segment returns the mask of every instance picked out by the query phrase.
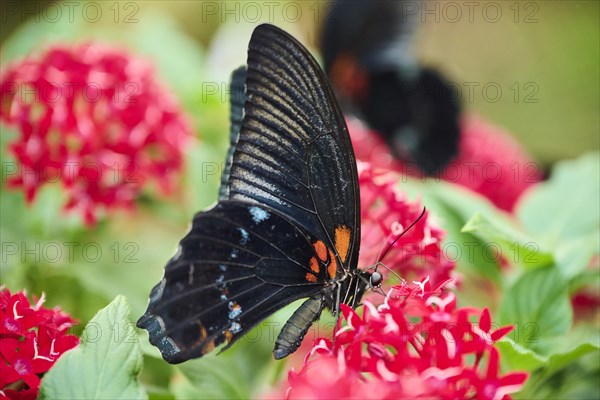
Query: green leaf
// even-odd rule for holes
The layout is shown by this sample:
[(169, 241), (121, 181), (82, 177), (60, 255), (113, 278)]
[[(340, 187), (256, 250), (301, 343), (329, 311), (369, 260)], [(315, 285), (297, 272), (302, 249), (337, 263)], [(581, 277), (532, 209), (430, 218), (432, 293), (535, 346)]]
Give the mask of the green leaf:
[[(145, 356), (143, 360), (143, 368), (139, 378), (140, 382), (144, 387), (148, 394), (148, 396), (151, 400), (158, 399), (174, 399), (175, 397), (170, 388), (170, 383), (173, 376), (176, 371), (175, 367), (167, 363), (160, 357), (158, 358)], [(146, 336), (143, 341), (148, 343), (148, 337)]]
[(398, 189), (402, 192), (407, 193), (412, 200), (420, 199), (423, 206), (430, 210), (433, 216), (448, 234), (442, 245), (442, 251), (444, 256), (457, 263), (457, 269), (462, 272), (467, 271), (491, 280), (499, 285), (502, 279), (498, 265), (497, 259), (485, 241), (468, 232), (462, 232), (462, 228), (469, 219), (477, 212), (487, 215), (499, 213), (485, 198), (464, 188), (444, 182), (437, 182), (432, 179), (425, 181), (403, 177), (398, 183)]
[(578, 159), (557, 163), (552, 172), (551, 178), (546, 182), (534, 187), (519, 204), (516, 212), (520, 220), (531, 233), (546, 238), (549, 244), (556, 244), (565, 239), (569, 239), (579, 235), (598, 231), (600, 223), (600, 210), (598, 206), (598, 199), (600, 195), (600, 153), (590, 153)]
[(530, 269), (548, 266), (553, 263), (553, 258), (551, 254), (540, 247), (536, 241), (510, 224), (507, 219), (503, 219), (497, 218), (493, 219), (477, 213), (463, 227), (462, 232), (467, 232), (472, 233), (484, 240), (488, 245), (493, 246), (509, 261), (523, 266)]
[(115, 399), (119, 398), (136, 399), (146, 399), (147, 395), (138, 381), (137, 377), (142, 367), (142, 356), (139, 348), (139, 344), (136, 340), (135, 329), (129, 319), (130, 309), (128, 302), (125, 297), (119, 296), (106, 307), (98, 312), (86, 327), (79, 346), (63, 355), (46, 375), (42, 381), (40, 397), (51, 399)]
[(508, 337), (495, 344), (501, 353), (501, 358), (502, 364), (505, 370), (522, 370), (532, 372), (542, 367), (547, 361), (546, 357), (540, 355), (532, 350), (522, 346)]
[[(597, 381), (598, 352), (599, 348), (597, 335), (590, 341), (585, 332), (571, 332), (568, 337), (558, 336), (543, 341), (543, 346), (550, 349), (553, 353), (548, 356), (544, 356), (530, 349), (523, 347), (508, 337), (495, 344), (501, 353), (502, 370), (507, 371), (526, 371), (531, 374), (525, 386), (515, 397), (519, 399), (542, 398), (598, 398), (589, 394), (597, 390), (589, 383)], [(590, 355), (595, 361), (591, 366), (592, 371), (585, 365)], [(574, 340), (574, 336), (580, 338)]]
[[(569, 347), (564, 345), (563, 338), (557, 338), (554, 349), (564, 349), (555, 351), (550, 357), (544, 357), (532, 351), (521, 347), (513, 342), (504, 340), (496, 344), (502, 352), (502, 361), (503, 367), (513, 370), (525, 370), (532, 373), (525, 386), (515, 398), (525, 399), (538, 398), (598, 398), (590, 393), (598, 392), (598, 345), (588, 342)], [(590, 364), (590, 358), (595, 361)], [(537, 369), (536, 364), (540, 365)]]
[(171, 388), (177, 398), (192, 398), (217, 399), (221, 398), (232, 399), (245, 399), (250, 398), (250, 389), (241, 377), (242, 373), (239, 369), (245, 367), (237, 363), (232, 363), (214, 354), (210, 354), (200, 359), (189, 361), (177, 368), (186, 379), (178, 379), (174, 380), (175, 384)]
[(551, 355), (549, 358), (546, 374), (551, 374), (557, 371), (574, 362), (578, 359), (585, 355), (595, 351), (599, 350), (598, 344), (588, 343), (583, 343), (569, 350)]
[[(570, 239), (558, 244), (554, 253), (556, 264), (565, 278), (568, 279), (575, 277), (585, 272), (594, 256), (600, 253), (600, 245), (599, 238), (600, 232), (595, 232)], [(595, 273), (598, 274), (597, 268)]]
[(274, 364), (272, 357), (272, 334), (276, 324), (270, 320), (260, 324), (239, 340), (232, 348), (221, 354), (216, 350), (198, 359), (188, 361), (177, 366), (177, 370), (183, 375), (172, 380), (171, 390), (177, 398), (230, 399), (242, 399), (255, 398), (258, 394), (256, 390), (262, 388), (268, 368)]
[(541, 339), (566, 334), (572, 325), (572, 310), (569, 299), (567, 287), (559, 271), (554, 267), (530, 271), (521, 276), (505, 293), (500, 306), (500, 324), (505, 325), (515, 325), (516, 331), (522, 330), (523, 334), (517, 336), (514, 341), (527, 348), (535, 348)]
[[(502, 355), (501, 360), (506, 370), (524, 370), (530, 372), (543, 368), (543, 374), (548, 376), (573, 363), (585, 355), (599, 350), (599, 345), (590, 342), (580, 343), (569, 348), (565, 349), (561, 343), (564, 342), (564, 338), (558, 338), (554, 349), (561, 349), (547, 357), (540, 354), (530, 349), (524, 347), (509, 338), (505, 338), (496, 344)], [(549, 345), (549, 340), (544, 343)]]
[(600, 235), (600, 208), (597, 203), (600, 196), (600, 153), (591, 153), (577, 159), (558, 163), (553, 170), (551, 177), (548, 181), (537, 185), (527, 192), (519, 204), (516, 213), (522, 224), (528, 232), (536, 237), (544, 247), (554, 249), (553, 253), (557, 266), (565, 278), (572, 278), (586, 269), (592, 257), (600, 251), (598, 239)]

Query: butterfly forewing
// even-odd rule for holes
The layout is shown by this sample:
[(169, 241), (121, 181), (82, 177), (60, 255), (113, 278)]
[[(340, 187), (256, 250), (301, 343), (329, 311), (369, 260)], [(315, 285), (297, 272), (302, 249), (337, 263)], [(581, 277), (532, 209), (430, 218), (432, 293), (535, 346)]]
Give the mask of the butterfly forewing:
[(336, 229), (348, 232), (347, 255), (339, 255), (346, 266), (356, 267), (360, 235), (360, 203), (357, 181), (356, 163), (344, 120), (325, 76), (312, 56), (294, 39), (274, 26), (263, 25), (255, 30), (249, 45), (245, 112), (238, 143), (234, 154), (228, 183), (230, 199), (255, 201), (277, 209), (320, 237), (335, 252)]

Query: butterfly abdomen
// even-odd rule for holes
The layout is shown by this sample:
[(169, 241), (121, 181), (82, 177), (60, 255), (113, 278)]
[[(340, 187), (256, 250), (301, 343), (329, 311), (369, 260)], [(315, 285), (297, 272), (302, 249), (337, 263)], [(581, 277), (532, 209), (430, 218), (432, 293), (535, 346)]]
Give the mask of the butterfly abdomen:
[(304, 302), (293, 314), (288, 320), (280, 332), (276, 341), (273, 353), (275, 359), (281, 359), (296, 351), (300, 345), (310, 326), (319, 319), (324, 306), (324, 298), (322, 294), (317, 294)]

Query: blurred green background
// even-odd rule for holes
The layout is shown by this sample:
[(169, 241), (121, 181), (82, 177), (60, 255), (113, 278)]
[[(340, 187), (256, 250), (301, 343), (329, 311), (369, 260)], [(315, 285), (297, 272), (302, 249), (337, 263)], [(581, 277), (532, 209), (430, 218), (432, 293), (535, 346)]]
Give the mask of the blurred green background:
[[(190, 116), (197, 139), (187, 150), (183, 190), (172, 198), (158, 200), (149, 188), (136, 213), (116, 212), (92, 230), (84, 229), (73, 214), (65, 217), (59, 208), (63, 197), (57, 185), (47, 185), (31, 208), (26, 206), (21, 192), (7, 192), (3, 185), (0, 200), (2, 244), (15, 243), (18, 247), (16, 254), (3, 254), (0, 266), (2, 282), (15, 291), (26, 287), (29, 293), (46, 292), (49, 306), (59, 305), (85, 323), (119, 293), (130, 299), (134, 320), (145, 311), (149, 290), (161, 277), (165, 261), (172, 255), (193, 214), (216, 201), (220, 170), (228, 144), (228, 83), (230, 71), (244, 63), (248, 41), (253, 28), (264, 21), (276, 24), (294, 35), (318, 56), (319, 28), (326, 22), (327, 2), (311, 1), (90, 1), (52, 2), (3, 0), (0, 19), (0, 61), (2, 66), (57, 42), (68, 43), (92, 40), (107, 41), (153, 61), (160, 79), (176, 94), (186, 113)], [(544, 167), (600, 147), (600, 1), (541, 1), (537, 2), (475, 1), (468, 7), (459, 2), (430, 2), (427, 7), (415, 2), (419, 23), (414, 49), (423, 62), (441, 69), (461, 91), (464, 109), (477, 113), (516, 136)], [(268, 385), (285, 378), (286, 365), (269, 361), (273, 338), (263, 337), (261, 341), (243, 340), (223, 356), (214, 354), (176, 369), (165, 365), (145, 339), (140, 341), (146, 356), (143, 377), (152, 398), (193, 397), (240, 398), (270, 390)], [(413, 199), (420, 197), (443, 221), (450, 240), (476, 240), (459, 230), (477, 209), (492, 216), (491, 208), (449, 188), (407, 184), (404, 188)], [(467, 276), (460, 303), (494, 308), (498, 293), (492, 293), (483, 276), (499, 282), (499, 269), (481, 257), (457, 268)], [(52, 250), (53, 242), (66, 251), (65, 243), (79, 243), (78, 250), (92, 242), (101, 249), (101, 256), (91, 263), (89, 254), (76, 250), (73, 259), (45, 257), (44, 249)], [(2, 162), (10, 161), (5, 146), (17, 133), (1, 125)], [(556, 195), (557, 204), (539, 207), (546, 221), (565, 206)], [(584, 196), (578, 211), (585, 213), (597, 205), (593, 194)], [(271, 320), (281, 324), (292, 313), (294, 305), (276, 314)], [(482, 275), (468, 276), (469, 267)], [(263, 381), (264, 388), (252, 386)], [(332, 322), (329, 313), (324, 322)], [(34, 248), (33, 256), (25, 251)]]
[[(521, 141), (537, 160), (545, 167), (560, 159), (573, 157), (587, 150), (600, 148), (600, 54), (599, 1), (558, 1), (515, 2), (507, 1), (479, 1), (466, 4), (459, 2), (407, 2), (407, 11), (417, 13), (418, 35), (415, 50), (424, 63), (440, 67), (461, 91), (465, 108), (479, 113), (508, 130)], [(249, 2), (239, 1), (152, 1), (90, 2), (75, 2), (69, 7), (61, 2), (35, 1), (2, 1), (2, 45), (28, 21), (35, 21), (59, 35), (61, 30), (80, 26), (81, 38), (102, 32), (140, 29), (156, 33), (154, 47), (169, 47), (182, 63), (192, 64), (191, 54), (177, 44), (167, 41), (157, 33), (163, 31), (168, 17), (189, 39), (190, 47), (200, 46), (209, 55), (208, 66), (216, 74), (204, 74), (196, 68), (194, 76), (164, 77), (181, 81), (216, 80), (220, 91), (229, 72), (244, 61), (247, 39), (252, 27), (262, 22), (272, 22), (295, 34), (314, 51), (318, 48), (319, 27), (326, 21), (327, 1), (302, 1)], [(6, 51), (2, 51), (3, 63), (11, 55)]]

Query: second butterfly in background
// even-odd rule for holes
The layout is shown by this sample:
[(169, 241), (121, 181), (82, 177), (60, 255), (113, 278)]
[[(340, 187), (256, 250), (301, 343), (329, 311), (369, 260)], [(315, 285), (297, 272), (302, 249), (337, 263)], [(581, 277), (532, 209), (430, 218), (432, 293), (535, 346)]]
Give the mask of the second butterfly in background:
[(413, 52), (413, 43), (419, 20), (413, 8), (417, 2), (397, 1), (359, 1), (348, 2), (335, 1), (322, 28), (321, 45), (325, 70), (330, 78), (349, 122), (349, 130), (355, 147), (357, 159), (370, 162), (373, 166), (385, 168), (416, 177), (435, 177), (466, 187), (485, 196), (501, 209), (511, 211), (523, 192), (541, 179), (541, 171), (524, 149), (509, 133), (470, 113), (463, 112), (458, 89), (438, 70), (422, 65)]

